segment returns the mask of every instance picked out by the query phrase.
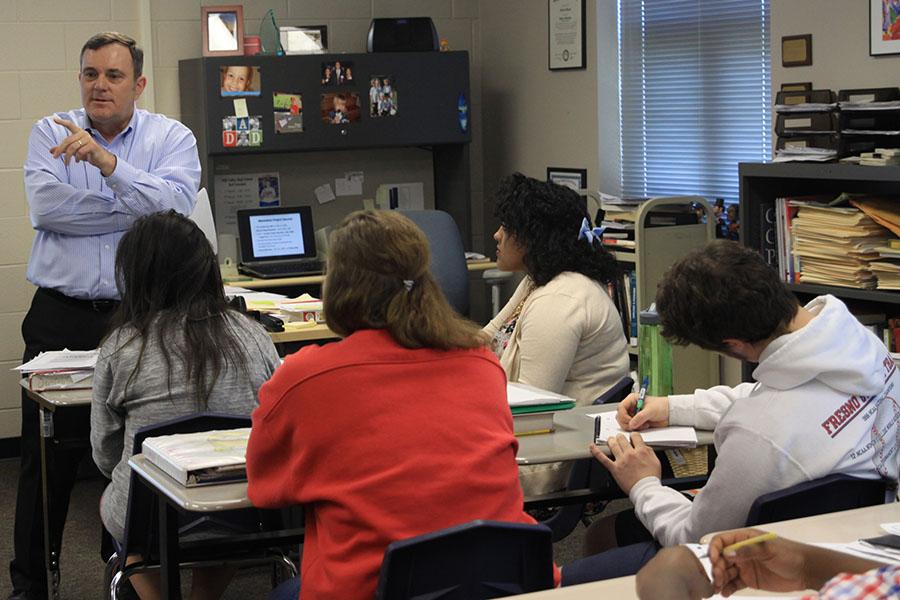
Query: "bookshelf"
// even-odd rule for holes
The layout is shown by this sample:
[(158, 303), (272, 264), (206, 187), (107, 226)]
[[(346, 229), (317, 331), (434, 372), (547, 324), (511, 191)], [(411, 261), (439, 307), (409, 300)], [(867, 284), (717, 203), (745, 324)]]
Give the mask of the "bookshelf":
[[(661, 197), (648, 200), (642, 203), (637, 212), (635, 222), (635, 251), (612, 250), (622, 269), (635, 272), (637, 311), (645, 310), (654, 302), (658, 283), (671, 265), (689, 252), (715, 238), (715, 220), (711, 206), (704, 198), (692, 197)], [(707, 388), (719, 384), (719, 360), (715, 353), (692, 346), (684, 347), (674, 346), (672, 357), (674, 393), (691, 393), (698, 388)], [(669, 205), (684, 205), (691, 202), (699, 203), (706, 209), (708, 223), (647, 227), (647, 218), (650, 212)], [(629, 346), (629, 354), (637, 357), (637, 346)]]
[[(894, 195), (900, 194), (900, 166), (868, 166), (834, 163), (740, 163), (739, 167), (740, 197), (741, 243), (759, 250), (763, 248), (763, 237), (766, 226), (762, 212), (764, 205), (780, 197), (826, 194), (838, 195), (843, 192)], [(802, 304), (819, 295), (830, 294), (843, 300), (852, 310), (885, 312), (889, 317), (900, 314), (900, 293), (881, 290), (868, 290), (845, 287), (797, 283), (787, 284)], [(745, 364), (743, 371), (745, 381), (751, 379), (752, 366)]]
[[(761, 210), (764, 204), (780, 197), (826, 194), (838, 195), (843, 192), (896, 195), (900, 194), (900, 167), (825, 163), (821, 164), (793, 163), (740, 163), (739, 167), (740, 195), (741, 243), (760, 250), (763, 245), (764, 222)], [(900, 304), (900, 293), (842, 287), (796, 283), (787, 285), (803, 301), (822, 294), (831, 294), (847, 301), (860, 301), (870, 304)]]

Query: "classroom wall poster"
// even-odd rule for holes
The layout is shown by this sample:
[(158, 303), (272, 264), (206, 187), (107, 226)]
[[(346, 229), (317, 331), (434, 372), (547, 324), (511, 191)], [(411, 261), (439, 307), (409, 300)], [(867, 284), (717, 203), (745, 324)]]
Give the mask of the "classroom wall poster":
[(237, 236), (236, 212), (240, 209), (267, 207), (275, 207), (280, 205), (280, 177), (277, 171), (267, 173), (254, 173), (219, 175), (214, 176), (214, 182), (216, 225), (220, 233), (229, 233)]

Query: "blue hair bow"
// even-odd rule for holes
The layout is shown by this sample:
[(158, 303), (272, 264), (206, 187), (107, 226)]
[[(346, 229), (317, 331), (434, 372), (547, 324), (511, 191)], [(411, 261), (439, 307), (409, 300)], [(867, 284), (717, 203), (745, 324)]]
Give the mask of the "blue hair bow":
[(606, 228), (604, 227), (598, 227), (590, 228), (590, 224), (587, 218), (584, 218), (579, 232), (578, 239), (586, 239), (590, 245), (595, 238), (598, 241), (602, 241), (602, 235)]

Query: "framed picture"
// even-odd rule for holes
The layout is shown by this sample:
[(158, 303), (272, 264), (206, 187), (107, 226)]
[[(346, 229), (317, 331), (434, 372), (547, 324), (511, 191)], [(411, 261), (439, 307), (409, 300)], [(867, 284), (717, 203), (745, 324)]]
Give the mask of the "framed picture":
[(234, 56), (243, 55), (244, 49), (243, 39), (244, 35), (243, 9), (242, 5), (201, 6), (202, 50), (203, 56)]
[(796, 92), (811, 91), (813, 87), (811, 82), (802, 82), (798, 83), (783, 83), (780, 87), (780, 91)]
[(782, 66), (787, 67), (808, 66), (812, 65), (812, 34), (803, 34), (805, 35), (786, 36), (782, 37), (781, 45), (782, 53)]
[(549, 51), (548, 64), (550, 70), (561, 70), (582, 69), (586, 68), (586, 9), (585, 0), (548, 0), (548, 47)]
[(296, 54), (311, 54), (324, 53), (328, 49), (327, 26), (323, 25), (318, 25), (314, 26), (279, 26), (280, 40), (286, 55)]
[(900, 54), (900, 4), (894, 0), (869, 0), (870, 10), (869, 30), (870, 46), (869, 52), (871, 56), (894, 54)]
[(547, 167), (547, 181), (571, 188), (576, 191), (587, 188), (587, 169), (579, 169), (552, 167)]

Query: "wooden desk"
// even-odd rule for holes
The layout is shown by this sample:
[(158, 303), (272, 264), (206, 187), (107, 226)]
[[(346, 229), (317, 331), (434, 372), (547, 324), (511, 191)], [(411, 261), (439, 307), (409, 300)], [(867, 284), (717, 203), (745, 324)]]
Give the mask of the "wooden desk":
[(312, 326), (291, 331), (275, 332), (269, 332), (270, 337), (274, 343), (305, 342), (340, 338), (323, 323)]
[(48, 464), (48, 446), (71, 443), (80, 446), (90, 443), (85, 439), (60, 439), (55, 435), (54, 416), (59, 410), (78, 414), (74, 418), (88, 423), (92, 393), (91, 389), (35, 392), (29, 389), (27, 377), (19, 381), (27, 396), (39, 405), (39, 426), (40, 464), (45, 564), (49, 597), (54, 600), (59, 599), (59, 560), (60, 550), (55, 543), (56, 537), (49, 514), (50, 492), (55, 483), (49, 475)]
[[(277, 287), (284, 287), (310, 285), (321, 285), (325, 278), (324, 274), (318, 274), (295, 277), (268, 279), (253, 278), (238, 274), (234, 268), (228, 269), (222, 268), (222, 275), (225, 285), (232, 285), (249, 289), (263, 289)], [(474, 272), (482, 271), (496, 267), (497, 263), (492, 261), (471, 262), (466, 263), (469, 271)]]
[[(762, 525), (759, 529), (774, 532), (781, 536), (808, 543), (839, 542), (850, 542), (861, 538), (884, 534), (879, 527), (880, 523), (900, 521), (900, 503), (887, 504)], [(516, 596), (519, 600), (595, 600), (603, 598), (614, 598), (618, 600), (636, 599), (635, 586), (635, 577), (632, 576)], [(753, 590), (747, 590), (738, 593), (735, 598), (742, 596), (778, 596), (783, 595)], [(788, 596), (797, 597), (801, 593), (795, 593)]]

